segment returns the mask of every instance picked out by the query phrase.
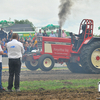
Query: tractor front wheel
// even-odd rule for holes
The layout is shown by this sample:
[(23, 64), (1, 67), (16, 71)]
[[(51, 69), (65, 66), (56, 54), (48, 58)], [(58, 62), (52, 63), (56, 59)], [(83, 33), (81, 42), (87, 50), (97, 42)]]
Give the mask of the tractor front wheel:
[(49, 71), (53, 68), (55, 63), (54, 59), (51, 55), (47, 54), (42, 55), (39, 59), (39, 65), (41, 70), (44, 71)]

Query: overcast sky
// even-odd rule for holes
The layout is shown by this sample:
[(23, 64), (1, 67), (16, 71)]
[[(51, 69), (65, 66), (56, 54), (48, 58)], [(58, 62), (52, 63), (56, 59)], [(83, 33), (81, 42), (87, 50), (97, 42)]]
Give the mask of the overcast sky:
[[(31, 20), (36, 27), (40, 27), (45, 26), (49, 24), (58, 24), (59, 18), (58, 19), (59, 8), (58, 8), (60, 4), (60, 0), (0, 0), (0, 20), (9, 20), (10, 17), (12, 22), (15, 19), (20, 20), (25, 19), (23, 20), (28, 19), (30, 22)], [(100, 26), (100, 0), (72, 0), (73, 2), (73, 4), (70, 10), (70, 14), (69, 14), (67, 19), (63, 27), (63, 29), (66, 29), (67, 31), (71, 31), (75, 33), (78, 33), (80, 23), (82, 20), (83, 19), (93, 19), (94, 21), (94, 33), (99, 34), (100, 34), (100, 30), (98, 30), (98, 26)]]

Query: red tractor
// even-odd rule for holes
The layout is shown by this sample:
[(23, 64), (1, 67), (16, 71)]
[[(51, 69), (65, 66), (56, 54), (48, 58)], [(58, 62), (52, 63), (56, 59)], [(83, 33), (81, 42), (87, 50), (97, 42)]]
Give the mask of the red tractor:
[(56, 37), (37, 37), (37, 41), (38, 41), (37, 45), (39, 50), (30, 54), (27, 54), (23, 55), (23, 61), (25, 61), (25, 64), (27, 68), (31, 70), (35, 70), (39, 68), (43, 71), (49, 71), (53, 68), (55, 63), (61, 63), (65, 62), (70, 71), (74, 73), (96, 73), (94, 74), (100, 73), (100, 38), (96, 37), (93, 37), (93, 20), (89, 19), (83, 19), (80, 25), (79, 32), (79, 34), (77, 36), (80, 37), (76, 39), (76, 37), (73, 33), (70, 33), (71, 36), (66, 38)]

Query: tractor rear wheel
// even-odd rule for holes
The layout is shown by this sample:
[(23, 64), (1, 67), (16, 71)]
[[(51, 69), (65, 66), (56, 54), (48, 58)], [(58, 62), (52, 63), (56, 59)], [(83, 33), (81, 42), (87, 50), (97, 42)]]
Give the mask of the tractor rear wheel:
[(53, 68), (55, 63), (54, 59), (51, 55), (47, 54), (42, 55), (39, 59), (39, 65), (41, 70), (44, 71), (49, 71)]
[(85, 73), (85, 72), (81, 65), (77, 63), (70, 62), (66, 64), (68, 65), (67, 66), (69, 70), (73, 73)]
[(30, 70), (36, 70), (40, 67), (39, 66), (37, 59), (36, 61), (26, 61), (25, 63), (26, 67)]
[(81, 52), (80, 58), (82, 66), (83, 66), (84, 70), (88, 73), (93, 73), (97, 74), (100, 73), (100, 42), (98, 41), (96, 42), (92, 42), (94, 43), (89, 44), (89, 47), (88, 45), (84, 47), (83, 48)]

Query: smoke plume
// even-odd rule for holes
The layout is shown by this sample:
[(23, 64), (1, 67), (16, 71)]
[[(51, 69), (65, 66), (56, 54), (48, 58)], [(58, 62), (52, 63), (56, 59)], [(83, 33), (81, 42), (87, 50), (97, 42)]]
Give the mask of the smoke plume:
[(72, 4), (71, 0), (60, 0), (61, 4), (59, 7), (60, 10), (58, 15), (59, 17), (59, 24), (61, 28), (64, 24), (67, 18), (70, 13), (70, 11)]

